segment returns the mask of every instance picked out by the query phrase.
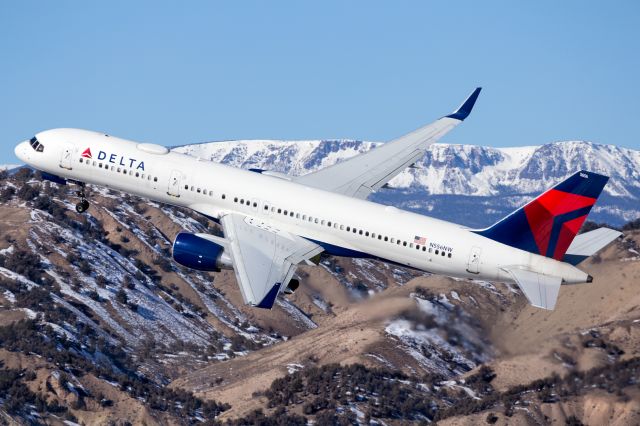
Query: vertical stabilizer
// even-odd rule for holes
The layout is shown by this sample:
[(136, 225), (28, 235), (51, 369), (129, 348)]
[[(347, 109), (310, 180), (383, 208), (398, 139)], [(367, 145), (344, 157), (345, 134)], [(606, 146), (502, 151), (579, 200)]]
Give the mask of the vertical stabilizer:
[(587, 171), (581, 171), (576, 173), (487, 229), (474, 231), (479, 234), (493, 240), (513, 247), (558, 260), (562, 260), (566, 252), (607, 182), (609, 177)]

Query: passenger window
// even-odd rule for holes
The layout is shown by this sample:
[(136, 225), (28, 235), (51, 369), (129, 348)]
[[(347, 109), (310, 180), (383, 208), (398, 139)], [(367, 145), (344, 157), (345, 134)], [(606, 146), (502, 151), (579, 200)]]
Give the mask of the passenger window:
[(300, 214), (298, 213), (296, 213), (296, 219), (300, 219)]
[(422, 251), (426, 251), (426, 247), (424, 246), (422, 246)]
[(201, 193), (201, 189), (199, 188), (197, 188), (196, 192), (199, 193)]
[(315, 218), (314, 221), (317, 225), (319, 223), (319, 219), (317, 218)]
[(265, 212), (266, 211), (268, 211), (268, 207), (266, 204), (264, 207)]
[(365, 236), (369, 237), (367, 236), (369, 236), (369, 232), (367, 230), (365, 233)]
[(419, 250), (420, 250), (420, 246), (418, 245), (416, 245), (416, 249)]
[(184, 188), (186, 190), (188, 190), (188, 185), (185, 185)]
[(395, 239), (393, 238), (391, 238), (390, 242), (393, 243), (395, 242)]
[(387, 240), (388, 242), (388, 238), (386, 235), (384, 238), (385, 243)]
[(325, 224), (325, 220), (322, 220), (321, 223), (321, 225), (324, 225)]
[(344, 225), (340, 225), (340, 230), (344, 230)]
[(279, 215), (282, 211), (282, 209), (278, 208), (277, 211), (277, 212)]
[(136, 172), (135, 176), (138, 177), (139, 177), (139, 172)]
[(435, 251), (436, 256), (437, 255), (439, 255), (439, 251), (437, 248)]
[(307, 216), (306, 215), (302, 215), (302, 220), (306, 220)]
[(444, 256), (445, 256), (446, 252), (445, 254), (445, 251), (442, 251), (441, 255)]
[[(414, 244), (412, 243), (410, 243), (409, 246), (411, 248), (413, 248)], [(405, 245), (406, 247), (406, 242)]]
[(380, 235), (379, 234), (377, 238), (379, 239), (377, 240), (382, 240), (382, 236)]
[(211, 189), (209, 192), (209, 196), (213, 196), (213, 192)]
[(432, 253), (432, 248), (429, 248), (428, 252), (429, 250), (429, 253)]
[(353, 228), (352, 231), (353, 233), (357, 233), (357, 229), (355, 228)]
[(403, 243), (403, 246), (407, 247), (405, 246), (407, 246), (407, 242), (405, 240)]
[(358, 235), (363, 235), (363, 231), (361, 230), (360, 229), (358, 233), (360, 234)]
[(81, 163), (83, 163), (83, 158), (80, 158), (79, 161)]
[(224, 194), (222, 194), (221, 198), (224, 199), (226, 199), (226, 195)]
[[(194, 191), (195, 187), (193, 186), (191, 186), (190, 190), (193, 191)], [(234, 201), (237, 201), (237, 197), (236, 200)]]
[(452, 257), (452, 253), (448, 253), (447, 257), (448, 255), (448, 258), (450, 258)]
[(103, 164), (101, 163), (99, 163), (98, 167), (101, 168), (103, 167)]
[(350, 227), (348, 225), (346, 228), (347, 233), (348, 232), (350, 231)]
[(119, 168), (117, 168), (117, 172), (120, 173), (121, 171), (121, 169)]

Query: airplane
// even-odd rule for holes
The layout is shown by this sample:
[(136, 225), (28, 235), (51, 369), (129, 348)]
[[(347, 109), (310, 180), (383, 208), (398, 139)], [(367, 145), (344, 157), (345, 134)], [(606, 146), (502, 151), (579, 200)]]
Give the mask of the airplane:
[(255, 307), (271, 309), (280, 293), (290, 294), (298, 288), (300, 282), (293, 276), (299, 264), (316, 264), (321, 253), (338, 256), (373, 258), (423, 271), (457, 278), (517, 284), (532, 306), (553, 310), (562, 284), (591, 283), (593, 278), (575, 266), (618, 238), (619, 232), (604, 228), (576, 235), (609, 178), (589, 171), (580, 170), (488, 228), (474, 229), (368, 201), (368, 196), (421, 158), (430, 146), (469, 116), (481, 91), (477, 87), (458, 109), (432, 123), (366, 152), (320, 170), (301, 176), (290, 176), (272, 171), (239, 169), (178, 153), (156, 144), (135, 142), (99, 132), (76, 129), (56, 129), (44, 131), (16, 146), (15, 153), (19, 159), (42, 172), (43, 178), (62, 184), (69, 183), (79, 185), (77, 211), (82, 214), (90, 207), (84, 191), (86, 183), (108, 187), (159, 202), (191, 209), (219, 223), (223, 231), (223, 237), (200, 233), (179, 232), (174, 239), (172, 256), (177, 263), (201, 271), (233, 269), (245, 303)]

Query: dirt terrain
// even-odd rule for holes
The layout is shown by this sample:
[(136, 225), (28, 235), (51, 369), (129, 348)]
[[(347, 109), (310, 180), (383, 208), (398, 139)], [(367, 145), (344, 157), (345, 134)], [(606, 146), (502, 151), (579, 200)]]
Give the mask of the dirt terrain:
[[(102, 191), (92, 193), (90, 215), (75, 214), (69, 191), (24, 175), (0, 180), (0, 422), (107, 424), (114, 419), (133, 424), (188, 424), (226, 422), (277, 424), (306, 422), (366, 424), (369, 420), (397, 424), (438, 420), (443, 424), (476, 424), (494, 420), (499, 424), (560, 424), (577, 420), (587, 424), (640, 424), (635, 360), (640, 356), (640, 231), (626, 231), (624, 237), (580, 266), (594, 277), (594, 283), (562, 287), (555, 312), (531, 308), (515, 286), (432, 276), (371, 260), (323, 257), (319, 265), (299, 268), (300, 287), (294, 294), (281, 298), (271, 312), (244, 306), (232, 271), (204, 274), (179, 267), (169, 260), (171, 243), (178, 231), (221, 232), (213, 222), (188, 212)], [(561, 380), (578, 373), (585, 384), (577, 390)], [(314, 380), (329, 380), (327, 389), (313, 390)], [(390, 395), (382, 395), (367, 386), (387, 386)], [(324, 368), (334, 376), (321, 376)]]
[[(285, 375), (297, 366), (333, 363), (359, 363), (382, 366), (389, 365), (409, 371), (416, 371), (421, 368), (385, 330), (387, 323), (402, 313), (415, 308), (415, 303), (410, 296), (417, 288), (426, 288), (433, 292), (448, 295), (455, 291), (459, 299), (449, 297), (449, 301), (466, 309), (482, 327), (495, 351), (494, 357), (487, 363), (497, 374), (492, 384), (499, 390), (573, 370), (587, 370), (610, 362), (610, 356), (600, 348), (583, 347), (584, 335), (596, 330), (624, 352), (622, 359), (640, 356), (640, 257), (627, 247), (638, 246), (640, 234), (632, 233), (580, 266), (594, 277), (593, 284), (562, 286), (555, 312), (532, 308), (516, 290), (506, 285), (497, 285), (491, 290), (477, 283), (434, 276), (419, 277), (402, 286), (392, 286), (364, 301), (350, 302), (344, 298), (334, 309), (334, 317), (324, 319), (318, 327), (284, 342), (237, 359), (203, 368), (173, 382), (171, 386), (186, 387), (201, 396), (231, 403), (233, 408), (223, 414), (223, 418), (241, 416), (257, 408), (265, 408), (265, 397), (255, 396), (266, 390), (275, 378)], [(602, 424), (603, 419), (623, 424), (639, 419), (637, 392), (633, 392), (632, 401), (621, 402), (615, 397), (596, 393), (561, 404), (543, 404), (533, 413), (518, 413), (501, 424), (528, 424), (551, 418), (565, 419), (574, 414), (588, 424)], [(476, 424), (485, 414), (447, 420), (442, 424)], [(318, 283), (317, 273), (311, 272), (310, 283)], [(332, 279), (322, 283), (332, 291)], [(296, 299), (306, 298), (304, 287)]]

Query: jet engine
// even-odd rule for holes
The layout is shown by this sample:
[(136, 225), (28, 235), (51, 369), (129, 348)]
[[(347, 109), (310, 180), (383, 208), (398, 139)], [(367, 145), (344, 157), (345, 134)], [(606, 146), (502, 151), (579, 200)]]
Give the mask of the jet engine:
[(223, 246), (207, 238), (206, 234), (196, 234), (185, 232), (181, 232), (176, 237), (173, 244), (173, 259), (181, 265), (194, 269), (204, 271), (220, 271), (220, 269), (232, 269), (232, 263), (228, 253), (226, 253)]

